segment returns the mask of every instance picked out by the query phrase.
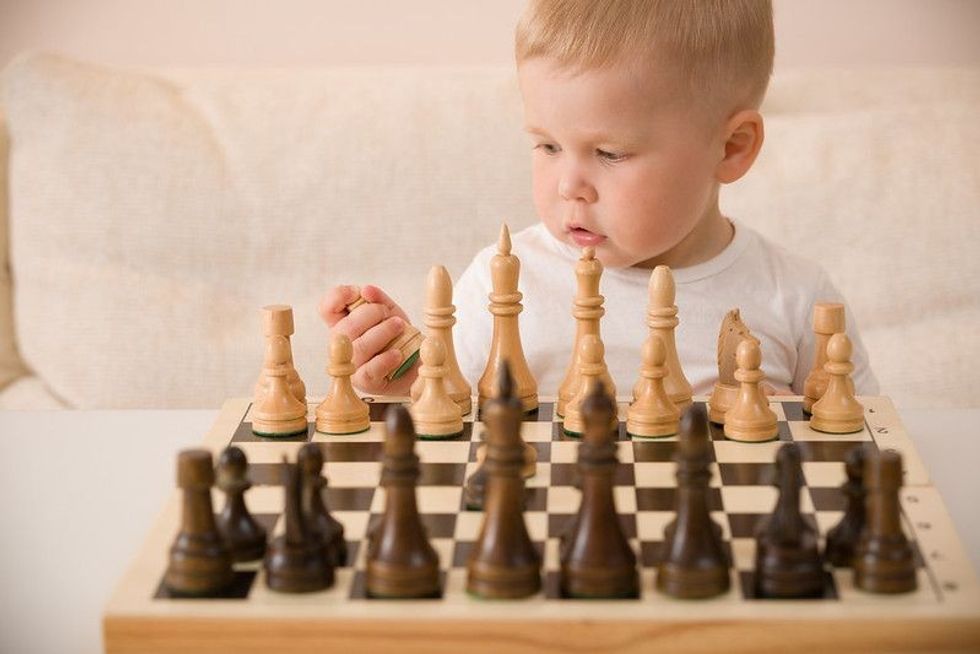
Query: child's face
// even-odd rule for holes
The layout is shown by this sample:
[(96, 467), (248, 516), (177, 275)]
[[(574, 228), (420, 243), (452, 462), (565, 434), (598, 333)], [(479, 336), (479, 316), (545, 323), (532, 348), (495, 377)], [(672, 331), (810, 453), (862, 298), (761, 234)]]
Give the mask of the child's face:
[(555, 237), (577, 248), (595, 244), (598, 258), (608, 267), (649, 266), (661, 260), (682, 259), (669, 256), (683, 249), (686, 259), (697, 258), (697, 227), (721, 218), (717, 207), (717, 182), (714, 172), (725, 151), (673, 93), (668, 77), (655, 70), (636, 71), (622, 65), (574, 74), (544, 57), (523, 61), (518, 72), (524, 103), (526, 130), (533, 136), (533, 196), (538, 215)]

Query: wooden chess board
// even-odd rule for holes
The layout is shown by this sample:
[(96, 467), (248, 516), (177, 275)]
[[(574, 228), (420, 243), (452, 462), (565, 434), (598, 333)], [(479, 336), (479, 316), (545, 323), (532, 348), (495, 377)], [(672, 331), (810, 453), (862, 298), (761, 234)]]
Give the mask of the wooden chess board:
[[(940, 497), (887, 397), (863, 397), (867, 423), (861, 432), (841, 436), (810, 430), (798, 396), (771, 400), (779, 419), (779, 440), (766, 443), (738, 443), (724, 439), (720, 427), (709, 425), (713, 459), (710, 498), (713, 519), (720, 523), (733, 566), (731, 591), (710, 600), (676, 600), (654, 590), (654, 577), (665, 525), (673, 516), (675, 485), (673, 455), (677, 439), (631, 440), (624, 434), (626, 403), (620, 403), (619, 463), (614, 492), (622, 523), (640, 561), (641, 595), (637, 600), (563, 600), (558, 589), (558, 537), (578, 506), (576, 459), (578, 441), (565, 437), (549, 400), (523, 422), (522, 437), (538, 451), (537, 475), (527, 480), (526, 522), (532, 539), (543, 553), (544, 590), (524, 600), (481, 600), (465, 593), (466, 561), (483, 515), (464, 508), (462, 486), (475, 467), (482, 423), (468, 415), (463, 437), (448, 441), (418, 441), (416, 450), (421, 460), (418, 505), (443, 571), (443, 597), (425, 600), (378, 600), (365, 597), (365, 547), (362, 540), (370, 522), (383, 511), (383, 490), (378, 488), (386, 402), (371, 402), (371, 429), (358, 435), (323, 435), (313, 430), (314, 403), (309, 406), (309, 434), (278, 441), (252, 435), (248, 399), (229, 400), (202, 444), (216, 455), (231, 442), (246, 452), (254, 485), (245, 497), (252, 512), (273, 533), (283, 529), (280, 469), (283, 453), (291, 460), (308, 439), (321, 445), (326, 459), (327, 501), (332, 514), (344, 524), (351, 565), (337, 570), (335, 585), (327, 591), (302, 595), (277, 594), (266, 587), (260, 563), (236, 564), (236, 584), (220, 598), (172, 599), (161, 584), (171, 543), (179, 525), (181, 500), (176, 488), (109, 601), (104, 614), (105, 641), (108, 652), (273, 652), (328, 651), (348, 645), (360, 652), (494, 652), (651, 651), (658, 645), (673, 651), (784, 651), (788, 646), (858, 650), (980, 649), (980, 585)], [(904, 527), (915, 547), (919, 568), (918, 591), (898, 596), (873, 595), (854, 588), (851, 569), (828, 569), (824, 599), (772, 600), (753, 596), (754, 524), (773, 509), (778, 492), (772, 484), (776, 449), (789, 440), (801, 445), (805, 484), (801, 509), (824, 535), (843, 515), (844, 456), (851, 447), (864, 442), (902, 453), (906, 480), (900, 495)], [(215, 510), (220, 510), (224, 498), (215, 490)]]

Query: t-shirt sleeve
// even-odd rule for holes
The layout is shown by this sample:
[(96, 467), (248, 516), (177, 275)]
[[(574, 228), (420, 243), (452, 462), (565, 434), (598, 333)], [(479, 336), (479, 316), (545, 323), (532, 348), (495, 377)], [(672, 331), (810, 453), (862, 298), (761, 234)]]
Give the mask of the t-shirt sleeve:
[[(818, 302), (842, 302), (845, 306), (845, 316), (846, 332), (851, 341), (853, 350), (851, 361), (855, 366), (852, 376), (856, 393), (860, 395), (878, 395), (880, 391), (878, 381), (871, 367), (869, 357), (862, 340), (856, 319), (843, 296), (825, 273), (822, 270), (811, 305)], [(792, 385), (793, 392), (802, 395), (806, 378), (814, 361), (815, 337), (812, 328), (812, 314), (808, 316), (798, 350), (797, 364)]]
[(489, 267), (489, 259), (493, 253), (486, 249), (477, 254), (462, 274), (454, 286), (454, 300), (457, 322), (453, 330), (454, 345), (461, 372), (474, 389), (483, 373), (489, 353), (492, 334), (492, 318), (487, 308), (491, 286)]

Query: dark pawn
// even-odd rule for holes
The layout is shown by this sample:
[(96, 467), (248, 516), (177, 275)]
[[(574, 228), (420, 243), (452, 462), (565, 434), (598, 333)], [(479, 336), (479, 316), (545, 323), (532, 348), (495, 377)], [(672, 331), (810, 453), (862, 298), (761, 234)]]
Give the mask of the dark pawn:
[(328, 564), (333, 568), (343, 566), (347, 559), (347, 546), (344, 537), (344, 526), (331, 515), (323, 500), (323, 493), (328, 483), (321, 473), (324, 461), (322, 451), (315, 443), (306, 443), (297, 453), (297, 461), (302, 477), (302, 510), (305, 521), (312, 537), (321, 541)]
[(428, 538), (417, 509), (416, 486), (420, 475), (419, 458), (414, 452), (416, 436), (410, 414), (404, 406), (394, 405), (387, 410), (386, 419), (387, 433), (384, 448), (383, 469), (380, 483), (385, 489), (385, 505), (384, 512), (374, 534), (373, 546), (366, 564), (367, 591), (370, 596), (392, 598), (417, 598), (432, 597), (440, 595), (439, 559)]
[(537, 593), (541, 587), (541, 559), (528, 534), (523, 514), (525, 489), (522, 471), (524, 464), (524, 449), (520, 434), (520, 427), (523, 413), (521, 401), (515, 397), (509, 365), (506, 359), (499, 369), (497, 396), (484, 404), (485, 421), (487, 425), (487, 452), (485, 462), (487, 478), (484, 520), (467, 565), (467, 592), (481, 597), (493, 599), (504, 599), (525, 597)]
[(674, 457), (677, 466), (676, 517), (665, 529), (666, 534), (662, 559), (659, 565), (656, 583), (658, 589), (668, 595), (683, 599), (698, 599), (712, 597), (726, 592), (730, 586), (729, 562), (724, 550), (720, 526), (711, 519), (708, 504), (708, 497), (710, 477), (710, 442), (707, 435), (707, 420), (703, 406), (695, 405), (688, 409), (682, 420), (678, 448)]
[(267, 586), (272, 590), (287, 593), (300, 593), (317, 591), (330, 587), (334, 580), (334, 569), (327, 564), (321, 542), (310, 534), (301, 511), (301, 484), (299, 471), (283, 457), (283, 484), (285, 496), (285, 533), (274, 539), (267, 550), (264, 560)]
[(169, 590), (177, 594), (194, 595), (205, 595), (217, 593), (230, 585), (234, 579), (231, 554), (215, 524), (211, 496), (211, 487), (214, 481), (214, 472), (211, 454), (208, 450), (193, 449), (180, 452), (177, 461), (177, 485), (183, 489), (183, 503), (180, 529), (170, 549), (168, 566), (163, 582)]
[(865, 454), (865, 449), (861, 446), (856, 446), (847, 453), (845, 465), (847, 480), (842, 486), (847, 502), (845, 513), (840, 522), (826, 534), (825, 559), (835, 567), (851, 567), (855, 549), (865, 522), (865, 493), (863, 481)]
[(855, 585), (864, 590), (875, 593), (900, 593), (913, 591), (917, 588), (916, 569), (912, 548), (902, 529), (900, 521), (899, 491), (902, 480), (902, 462), (900, 454), (892, 449), (870, 454), (865, 459), (864, 477), (866, 492), (866, 525), (859, 540), (854, 556)]
[(582, 481), (581, 502), (573, 531), (567, 536), (561, 563), (561, 589), (566, 596), (592, 598), (620, 598), (637, 597), (639, 588), (636, 557), (624, 534), (616, 510), (613, 494), (613, 477), (617, 464), (615, 437), (609, 426), (616, 407), (605, 391), (601, 380), (582, 404), (582, 412), (585, 425), (584, 438), (578, 449), (578, 464)]
[(245, 455), (239, 447), (231, 446), (223, 451), (218, 461), (217, 486), (225, 493), (226, 499), (223, 510), (216, 518), (217, 527), (230, 549), (233, 560), (237, 562), (253, 561), (262, 558), (265, 552), (267, 539), (267, 532), (249, 513), (244, 500), (244, 494), (252, 485), (247, 478), (247, 461)]
[(787, 443), (781, 447), (777, 454), (776, 465), (776, 481), (779, 488), (779, 496), (774, 512), (759, 524), (756, 537), (756, 562), (755, 571), (756, 591), (759, 596), (777, 598), (819, 597), (824, 593), (824, 570), (818, 547), (818, 535), (815, 529), (805, 521), (800, 510), (800, 489), (802, 485), (801, 458), (799, 448), (793, 443)]

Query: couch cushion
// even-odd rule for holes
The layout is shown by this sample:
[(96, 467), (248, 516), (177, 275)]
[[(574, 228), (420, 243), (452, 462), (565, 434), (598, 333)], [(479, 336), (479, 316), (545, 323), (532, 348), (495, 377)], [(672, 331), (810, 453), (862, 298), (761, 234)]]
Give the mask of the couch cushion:
[(980, 383), (980, 341), (974, 333), (980, 318), (980, 90), (980, 70), (902, 71), (840, 72), (817, 71), (784, 76), (773, 87), (766, 104), (766, 141), (757, 163), (746, 177), (723, 192), (723, 209), (746, 219), (771, 238), (822, 263), (850, 303), (883, 391), (905, 406), (977, 406), (976, 389)]
[(521, 227), (531, 223), (529, 169), (514, 76), (503, 69), (380, 69), (185, 75), (114, 70), (39, 53), (19, 58), (6, 69), (4, 91), (14, 135), (12, 163), (13, 258), (17, 279), (17, 322), (24, 357), (58, 395), (78, 407), (217, 407), (225, 397), (249, 393), (262, 360), (260, 306), (281, 302), (293, 305), (296, 319), (295, 357), (312, 393), (325, 391), (326, 329), (315, 312), (319, 298), (329, 285), (342, 282), (382, 284), (418, 319), (428, 267), (443, 262), (457, 276), (475, 251), (494, 239), (502, 219)]
[[(122, 71), (37, 53), (16, 59), (4, 73), (4, 95), (11, 122), (12, 260), (17, 287), (16, 321), (23, 357), (56, 394), (79, 407), (216, 407), (227, 396), (248, 394), (262, 362), (260, 306), (283, 301), (296, 308), (296, 363), (313, 395), (325, 391), (325, 329), (316, 314), (316, 301), (327, 286), (338, 282), (379, 283), (395, 294), (418, 323), (427, 268), (441, 262), (456, 276), (479, 247), (493, 241), (502, 219), (517, 229), (533, 222), (527, 152), (513, 72), (506, 68), (476, 69), (391, 68), (308, 71)], [(976, 72), (903, 76), (867, 73), (791, 75), (775, 80), (767, 107), (767, 143), (753, 172), (722, 192), (723, 208), (789, 247), (822, 261), (851, 303), (884, 392), (912, 404), (972, 404), (980, 342), (971, 337), (978, 313), (978, 264), (964, 255), (977, 245), (977, 128), (971, 121), (980, 106), (964, 89)]]
[(8, 253), (8, 156), (9, 140), (4, 114), (0, 111), (0, 392), (15, 380), (27, 372), (17, 350), (12, 311), (12, 284)]

